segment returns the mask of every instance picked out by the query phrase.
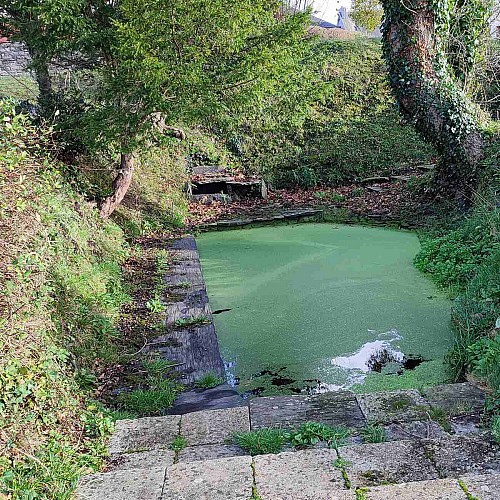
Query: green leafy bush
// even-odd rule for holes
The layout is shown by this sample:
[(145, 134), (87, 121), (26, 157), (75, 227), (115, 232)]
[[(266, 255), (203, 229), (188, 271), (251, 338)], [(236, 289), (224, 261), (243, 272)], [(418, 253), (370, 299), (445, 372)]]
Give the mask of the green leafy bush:
[(417, 268), (423, 272), (428, 273), (438, 286), (459, 292), (463, 290), (469, 281), (477, 272), (479, 267), (499, 246), (500, 215), (496, 212), (486, 214), (480, 213), (463, 221), (459, 227), (439, 237), (425, 239), (422, 243), (422, 248), (414, 261)]

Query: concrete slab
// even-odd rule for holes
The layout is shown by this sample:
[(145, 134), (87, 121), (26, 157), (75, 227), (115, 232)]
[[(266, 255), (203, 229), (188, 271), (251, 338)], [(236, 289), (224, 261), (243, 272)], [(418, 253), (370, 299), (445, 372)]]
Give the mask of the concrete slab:
[(146, 469), (162, 467), (164, 468), (174, 464), (175, 452), (167, 449), (158, 449), (141, 452), (118, 454), (111, 455), (108, 462), (106, 469), (108, 471), (136, 469)]
[(251, 466), (252, 462), (251, 457), (233, 457), (187, 463), (179, 463), (167, 469), (162, 500), (230, 500), (243, 499), (248, 500), (252, 495), (253, 476)]
[(346, 490), (341, 471), (333, 466), (337, 456), (335, 450), (302, 450), (304, 451), (282, 453), (277, 455), (263, 455), (254, 457), (255, 478), (258, 496), (265, 500), (339, 500), (356, 499), (355, 494), (351, 491)]
[(440, 408), (444, 410), (451, 416), (480, 412), (484, 409), (485, 397), (484, 392), (472, 384), (465, 382), (466, 383), (449, 384), (445, 384), (427, 388), (422, 393), (432, 406)]
[(385, 426), (388, 441), (418, 439), (432, 439), (450, 436), (439, 424), (430, 420), (425, 421), (399, 422), (392, 423)]
[(139, 500), (160, 500), (165, 474), (165, 468), (153, 468), (149, 469), (142, 469), (124, 470), (89, 476), (82, 478), (78, 487), (76, 497), (79, 500), (126, 500), (130, 499)]
[(308, 421), (319, 422), (333, 426), (343, 425), (347, 427), (356, 428), (363, 427), (366, 422), (360, 409), (354, 394), (347, 391), (341, 391), (309, 396), (288, 396), (255, 398), (250, 401), (250, 413), (252, 430), (267, 427), (273, 427), (294, 428)]
[(188, 446), (212, 444), (224, 444), (227, 440), (231, 440), (234, 433), (239, 432), (248, 432), (250, 428), (249, 412), (247, 407), (237, 407), (225, 409), (200, 411), (187, 414), (182, 416), (181, 427), (181, 433), (186, 439)]
[(438, 479), (438, 474), (432, 463), (425, 455), (423, 448), (416, 443), (409, 441), (397, 441), (373, 444), (346, 446), (339, 449), (339, 453), (342, 459), (348, 462), (346, 469), (353, 488), (357, 487), (374, 486), (390, 483), (398, 483)]
[(493, 473), (495, 474), (471, 475), (467, 475), (460, 478), (466, 487), (469, 493), (474, 497), (476, 497), (481, 500), (498, 500), (500, 497), (500, 474)]
[(214, 445), (210, 445), (190, 446), (180, 451), (178, 455), (178, 462), (188, 462), (238, 456), (248, 456), (247, 452), (238, 446), (234, 445), (225, 445), (218, 444)]
[(168, 447), (179, 433), (180, 416), (165, 416), (163, 417), (150, 417), (131, 420), (121, 420), (116, 423), (115, 431), (110, 440), (109, 449), (110, 454), (135, 452)]
[(441, 477), (457, 477), (464, 474), (471, 473), (480, 473), (500, 471), (500, 449), (498, 445), (491, 442), (480, 435), (467, 435), (431, 440), (423, 440), (422, 444), (425, 449), (426, 456), (430, 456), (438, 471)]
[(445, 479), (415, 482), (369, 488), (365, 495), (370, 500), (466, 500), (466, 496), (460, 487), (457, 480)]
[(375, 393), (361, 394), (357, 396), (358, 402), (364, 415), (368, 421), (373, 422), (388, 423), (398, 421), (403, 421), (426, 420), (429, 407), (428, 402), (415, 390), (399, 390), (397, 391), (387, 391), (379, 393)]

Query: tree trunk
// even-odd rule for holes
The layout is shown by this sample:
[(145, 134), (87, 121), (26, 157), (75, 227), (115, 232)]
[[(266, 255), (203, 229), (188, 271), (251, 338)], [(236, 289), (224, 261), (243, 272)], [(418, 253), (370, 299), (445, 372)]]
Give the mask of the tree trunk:
[(422, 137), (433, 145), (442, 157), (436, 170), (435, 187), (440, 191), (458, 198), (469, 197), (477, 182), (477, 166), (483, 155), (483, 139), (479, 129), (479, 121), (476, 109), (455, 79), (447, 59), (446, 46), (448, 32), (444, 31), (442, 19), (446, 14), (437, 10), (447, 8), (447, 3), (437, 4), (431, 0), (383, 0), (385, 15), (383, 30), (384, 53), (388, 66), (391, 85), (403, 116), (412, 124)]
[(47, 56), (32, 47), (27, 47), (32, 61), (30, 65), (34, 72), (39, 91), (38, 102), (40, 106), (42, 116), (47, 117), (50, 113), (53, 93), (52, 82), (49, 70), (49, 65), (50, 61)]
[(121, 153), (121, 163), (119, 172), (113, 182), (113, 194), (103, 199), (100, 205), (100, 216), (103, 218), (108, 218), (122, 201), (129, 188), (132, 179), (134, 167), (132, 154), (128, 153)]

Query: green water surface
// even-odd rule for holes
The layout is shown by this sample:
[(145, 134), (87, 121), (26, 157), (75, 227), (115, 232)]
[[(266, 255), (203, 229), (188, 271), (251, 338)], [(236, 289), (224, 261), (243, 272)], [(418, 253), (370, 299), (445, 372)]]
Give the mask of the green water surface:
[(221, 350), (230, 376), (239, 379), (241, 390), (248, 390), (280, 378), (290, 378), (285, 388), (321, 387), (321, 391), (363, 383), (367, 375), (366, 358), (374, 351), (386, 348), (397, 357), (410, 354), (423, 356), (427, 360), (441, 360), (451, 344), (450, 317), (450, 301), (437, 291), (434, 285), (414, 268), (411, 262), (421, 246), (415, 233), (378, 228), (328, 224), (298, 224), (202, 234), (197, 240), (212, 310), (231, 309), (214, 316)]

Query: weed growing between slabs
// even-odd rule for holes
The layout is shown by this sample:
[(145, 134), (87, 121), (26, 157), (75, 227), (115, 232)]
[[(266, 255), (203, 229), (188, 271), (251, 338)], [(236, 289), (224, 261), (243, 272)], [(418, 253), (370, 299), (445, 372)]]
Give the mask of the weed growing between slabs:
[(276, 428), (265, 428), (254, 431), (242, 433), (236, 433), (233, 438), (234, 442), (242, 448), (249, 452), (251, 456), (266, 454), (275, 454), (280, 453), (287, 444), (299, 449), (310, 447), (315, 445), (321, 442), (325, 442), (330, 448), (336, 449), (344, 444), (351, 433), (349, 429), (343, 426), (333, 427), (320, 423), (312, 422), (308, 422), (294, 430), (287, 430)]

